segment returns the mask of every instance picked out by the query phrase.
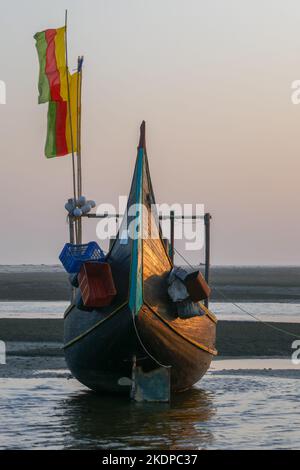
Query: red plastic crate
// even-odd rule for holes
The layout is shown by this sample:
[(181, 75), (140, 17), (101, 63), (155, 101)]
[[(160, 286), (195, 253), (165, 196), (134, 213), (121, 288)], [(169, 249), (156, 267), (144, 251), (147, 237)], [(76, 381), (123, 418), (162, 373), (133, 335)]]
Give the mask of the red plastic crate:
[(113, 279), (110, 265), (108, 263), (90, 262), (85, 262), (82, 266), (78, 276), (79, 284), (83, 302), (86, 307), (102, 307), (110, 305), (116, 294), (116, 291)]

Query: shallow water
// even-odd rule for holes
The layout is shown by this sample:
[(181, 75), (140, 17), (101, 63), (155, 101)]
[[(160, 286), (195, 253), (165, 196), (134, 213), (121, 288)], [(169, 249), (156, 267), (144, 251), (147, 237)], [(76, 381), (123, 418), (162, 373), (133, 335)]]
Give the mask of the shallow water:
[(34, 377), (26, 379), (0, 379), (0, 414), (1, 418), (0, 449), (68, 449), (72, 448), (89, 449), (93, 448), (128, 449), (132, 448), (161, 449), (263, 449), (300, 449), (300, 400), (299, 389), (300, 367), (291, 366), (289, 361), (281, 362), (267, 360), (262, 362), (253, 358), (252, 362), (240, 360), (214, 361), (211, 371), (191, 391), (175, 396), (170, 404), (136, 404), (124, 399), (99, 396), (88, 391), (74, 380), (67, 380), (60, 369), (55, 377), (49, 377), (46, 370), (34, 373)]
[[(0, 302), (0, 318), (63, 318), (64, 313), (70, 302), (62, 301), (8, 301), (6, 302)], [(248, 312), (265, 321), (291, 322), (300, 323), (300, 304), (296, 303), (277, 303), (239, 302), (236, 304)], [(242, 311), (234, 304), (225, 302), (221, 303), (217, 302), (210, 302), (210, 308), (217, 316), (219, 320), (255, 321), (252, 317), (246, 314)]]

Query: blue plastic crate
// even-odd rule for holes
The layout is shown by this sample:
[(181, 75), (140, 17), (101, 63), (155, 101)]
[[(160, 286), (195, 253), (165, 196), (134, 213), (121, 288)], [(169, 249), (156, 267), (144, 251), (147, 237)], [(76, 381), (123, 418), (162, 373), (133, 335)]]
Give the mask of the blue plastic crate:
[(81, 267), (84, 262), (93, 261), (104, 261), (105, 257), (104, 253), (96, 242), (93, 241), (86, 244), (81, 244), (79, 245), (67, 243), (60, 254), (59, 258), (65, 269), (69, 273), (78, 273)]

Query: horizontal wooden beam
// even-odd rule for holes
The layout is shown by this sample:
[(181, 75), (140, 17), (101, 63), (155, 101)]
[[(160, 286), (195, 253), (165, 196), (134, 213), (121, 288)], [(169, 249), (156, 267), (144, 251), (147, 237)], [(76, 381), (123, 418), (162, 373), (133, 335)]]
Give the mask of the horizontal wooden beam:
[[(101, 214), (90, 213), (86, 214), (83, 214), (82, 217), (93, 218), (120, 218), (124, 216), (124, 214)], [(173, 217), (174, 219), (185, 220), (185, 219), (190, 220), (203, 220), (205, 216), (203, 215), (191, 215), (187, 216), (183, 215), (174, 215)], [(159, 218), (161, 220), (170, 219), (171, 215), (160, 215)]]

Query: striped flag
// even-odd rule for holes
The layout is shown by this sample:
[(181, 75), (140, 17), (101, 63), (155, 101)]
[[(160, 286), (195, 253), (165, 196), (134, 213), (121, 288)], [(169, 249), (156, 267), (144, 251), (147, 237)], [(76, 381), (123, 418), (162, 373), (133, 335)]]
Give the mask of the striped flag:
[[(55, 29), (50, 29), (34, 34), (40, 67), (38, 87), (39, 91), (39, 96), (38, 100), (39, 104), (48, 102), (47, 135), (45, 149), (45, 156), (48, 158), (63, 156), (77, 151), (77, 94), (78, 74), (77, 72), (72, 75), (67, 71), (66, 56), (66, 28), (63, 27)], [(68, 80), (69, 82), (70, 103), (68, 103)]]
[[(72, 147), (70, 125), (70, 117), (68, 103), (65, 101), (50, 101), (48, 107), (48, 116), (47, 135), (45, 149), (45, 156), (48, 158), (63, 156), (72, 152)], [(77, 152), (77, 86), (78, 74), (77, 72), (70, 76), (70, 101), (72, 125), (73, 151)]]
[(66, 56), (65, 33), (65, 26), (57, 29), (49, 29), (45, 31), (36, 33), (34, 37), (36, 41), (36, 46), (38, 54), (40, 68), (38, 85), (39, 93), (39, 104), (51, 101), (67, 101), (67, 93)]

